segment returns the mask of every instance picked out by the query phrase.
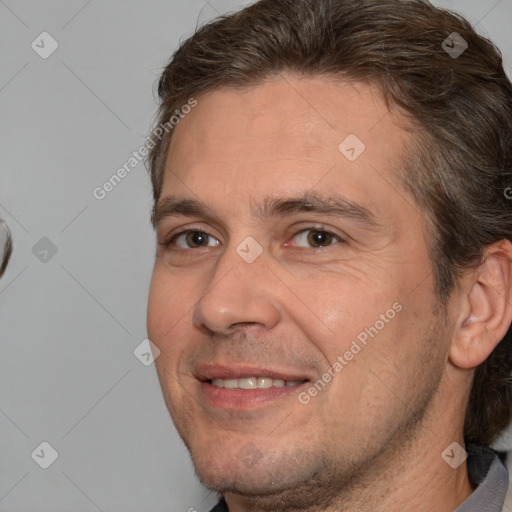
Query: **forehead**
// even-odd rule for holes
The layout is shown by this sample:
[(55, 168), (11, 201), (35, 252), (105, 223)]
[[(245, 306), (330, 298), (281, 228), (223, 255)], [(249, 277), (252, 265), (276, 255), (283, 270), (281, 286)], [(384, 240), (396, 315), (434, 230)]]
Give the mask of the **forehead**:
[[(206, 157), (211, 153), (218, 157), (220, 143), (226, 158), (236, 154), (237, 146), (250, 140), (254, 149), (248, 157), (259, 155), (261, 146), (275, 150), (279, 154), (295, 151), (299, 154), (307, 154), (319, 146), (332, 151), (331, 157), (336, 155), (339, 142), (348, 134), (355, 133), (369, 141), (379, 134), (388, 133), (388, 138), (406, 134), (396, 126), (398, 112), (391, 115), (380, 90), (375, 86), (326, 77), (299, 78), (293, 75), (284, 75), (266, 81), (256, 86), (241, 88), (223, 88), (214, 90), (200, 96), (196, 108), (176, 127), (171, 144), (171, 154), (181, 145), (200, 150), (200, 156), (195, 153), (187, 155), (190, 161), (196, 156)], [(283, 146), (282, 140), (286, 138), (290, 144)]]
[[(198, 104), (175, 128), (168, 156), (162, 196), (175, 194), (203, 196), (202, 191), (214, 192), (223, 190), (223, 200), (233, 205), (259, 193), (267, 195), (269, 190), (283, 191), (293, 188), (303, 191), (313, 188), (339, 189), (358, 201), (371, 201), (372, 191), (379, 194), (392, 177), (393, 170), (400, 164), (400, 155), (412, 134), (402, 128), (409, 122), (398, 112), (390, 112), (380, 91), (374, 86), (324, 77), (299, 77), (291, 75), (282, 75), (252, 87), (218, 89), (197, 97)], [(387, 193), (387, 201), (391, 201), (395, 194)], [(388, 185), (390, 193), (397, 187)]]

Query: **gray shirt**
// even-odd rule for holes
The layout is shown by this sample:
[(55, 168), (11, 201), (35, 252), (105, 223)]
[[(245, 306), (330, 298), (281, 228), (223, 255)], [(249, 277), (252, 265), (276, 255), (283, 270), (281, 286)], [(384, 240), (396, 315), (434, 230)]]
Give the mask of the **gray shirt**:
[[(502, 512), (502, 510), (508, 488), (508, 473), (506, 468), (498, 456), (497, 452), (489, 448), (473, 445), (468, 445), (466, 449), (468, 453), (467, 465), (468, 471), (468, 476), (471, 484), (475, 490), (454, 512)], [(225, 502), (223, 499), (209, 512), (230, 512)]]
[(466, 448), (468, 453), (468, 458), (467, 463), (469, 479), (475, 490), (454, 512), (502, 512), (509, 482), (507, 470), (495, 451), (488, 448), (470, 445)]

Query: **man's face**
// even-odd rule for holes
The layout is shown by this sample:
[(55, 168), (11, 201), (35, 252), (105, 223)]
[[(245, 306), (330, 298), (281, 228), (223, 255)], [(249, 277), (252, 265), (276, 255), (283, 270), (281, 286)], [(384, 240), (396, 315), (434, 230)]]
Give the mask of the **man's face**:
[[(447, 358), (449, 333), (434, 336), (437, 322), (432, 313), (435, 302), (423, 216), (410, 197), (397, 183), (393, 173), (401, 165), (399, 155), (412, 136), (396, 125), (397, 115), (389, 112), (377, 91), (365, 85), (287, 76), (245, 90), (223, 89), (198, 97), (198, 106), (174, 129), (158, 216), (158, 251), (151, 285), (148, 313), (148, 335), (162, 352), (155, 362), (164, 396), (176, 427), (190, 451), (199, 477), (212, 489), (258, 495), (292, 489), (296, 492), (313, 480), (317, 484), (347, 481), (391, 447), (409, 437), (433, 401)], [(204, 211), (177, 208), (168, 199), (197, 201)]]

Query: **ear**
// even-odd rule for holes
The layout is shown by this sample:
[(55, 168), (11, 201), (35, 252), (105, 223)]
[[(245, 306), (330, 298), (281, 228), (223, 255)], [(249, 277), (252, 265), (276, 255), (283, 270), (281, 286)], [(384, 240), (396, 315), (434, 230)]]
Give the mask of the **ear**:
[(462, 292), (460, 304), (460, 314), (456, 324), (449, 355), (450, 361), (457, 367), (467, 369), (474, 368), (486, 360), (497, 345), (504, 337), (512, 322), (512, 243), (506, 239), (489, 246), (485, 249), (483, 263), (477, 268), (467, 273), (462, 279), (460, 285)]

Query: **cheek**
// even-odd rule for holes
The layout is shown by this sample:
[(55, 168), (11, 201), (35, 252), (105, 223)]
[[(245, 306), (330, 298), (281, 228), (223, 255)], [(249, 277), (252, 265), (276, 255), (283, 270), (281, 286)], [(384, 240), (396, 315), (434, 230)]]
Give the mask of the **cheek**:
[(148, 338), (160, 349), (160, 355), (156, 358), (154, 363), (167, 406), (174, 419), (174, 405), (176, 398), (180, 396), (181, 388), (177, 382), (178, 370), (177, 366), (183, 351), (183, 345), (179, 341), (187, 339), (184, 330), (182, 321), (185, 312), (182, 301), (183, 297), (177, 290), (176, 281), (168, 272), (157, 263), (154, 270), (149, 291), (147, 317), (147, 324)]
[[(155, 366), (162, 384), (172, 375), (175, 373), (175, 365), (181, 351), (179, 340), (186, 339), (183, 332), (182, 322), (179, 321), (183, 316), (178, 303), (176, 299), (179, 295), (170, 288), (164, 276), (160, 276), (158, 272), (154, 272), (149, 292), (147, 319), (147, 330), (149, 339), (160, 349), (160, 356), (155, 360)], [(163, 388), (168, 387), (166, 383)]]
[[(285, 301), (287, 314), (294, 320), (326, 356), (335, 357), (343, 352), (357, 336), (380, 320), (380, 315), (391, 309), (399, 296), (397, 289), (391, 283), (387, 283), (373, 275), (357, 276), (353, 273), (342, 271), (312, 275), (302, 278), (298, 276), (289, 288), (295, 293)], [(392, 309), (391, 314), (396, 313)]]
[(190, 291), (192, 289), (178, 277), (174, 276), (166, 269), (165, 265), (157, 261), (153, 273), (149, 290), (147, 314), (147, 325), (149, 338), (156, 343), (163, 340), (174, 337), (176, 329), (179, 329), (180, 321), (185, 317), (187, 312), (193, 304), (193, 298)]

